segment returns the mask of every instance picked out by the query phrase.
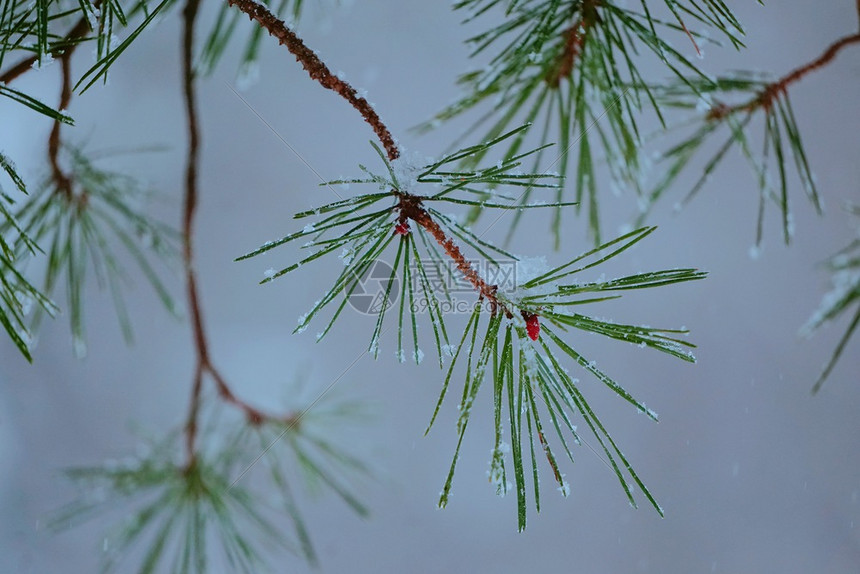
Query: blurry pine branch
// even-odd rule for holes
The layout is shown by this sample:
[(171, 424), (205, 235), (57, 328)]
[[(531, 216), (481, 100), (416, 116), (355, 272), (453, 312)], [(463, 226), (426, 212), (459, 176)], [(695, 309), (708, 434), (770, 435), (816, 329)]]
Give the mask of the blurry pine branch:
[[(802, 328), (801, 333), (806, 336), (810, 336), (823, 325), (836, 320), (843, 315), (851, 317), (845, 332), (839, 341), (831, 357), (822, 370), (812, 389), (813, 394), (817, 393), (838, 361), (860, 323), (860, 237), (855, 238), (852, 242), (827, 260), (826, 266), (830, 274), (832, 289), (823, 296), (818, 308)], [(860, 205), (850, 205), (847, 210), (854, 217), (860, 218)], [(860, 236), (860, 225), (855, 222), (857, 231)]]
[[(286, 551), (299, 555), (315, 566), (319, 561), (305, 519), (304, 500), (326, 490), (341, 498), (358, 516), (367, 516), (368, 510), (347, 484), (370, 476), (370, 470), (360, 457), (341, 448), (344, 430), (365, 423), (370, 413), (363, 404), (329, 395), (310, 410), (305, 406), (294, 411), (288, 422), (268, 420), (253, 425), (229, 415), (215, 396), (206, 398), (201, 433), (206, 445), (190, 465), (183, 461), (182, 429), (176, 429), (157, 439), (141, 437), (136, 454), (95, 466), (69, 468), (63, 474), (77, 486), (78, 497), (52, 515), (48, 528), (58, 532), (104, 515), (116, 521), (103, 538), (101, 571), (209, 573), (225, 561), (233, 572), (253, 573), (282, 571), (280, 554)], [(129, 563), (132, 556), (139, 564)]]
[[(86, 353), (83, 293), (89, 276), (94, 276), (99, 286), (109, 290), (124, 337), (131, 343), (133, 336), (124, 291), (131, 285), (131, 277), (123, 265), (132, 262), (151, 285), (168, 311), (177, 315), (178, 308), (153, 264), (154, 260), (175, 264), (178, 254), (178, 233), (165, 224), (154, 220), (146, 214), (147, 201), (152, 193), (130, 177), (101, 169), (80, 148), (63, 147), (63, 162), (69, 166), (61, 182), (53, 175), (48, 177), (38, 190), (21, 203), (4, 225), (0, 225), (0, 235), (10, 235), (15, 221), (19, 231), (15, 258), (25, 264), (37, 255), (45, 257), (41, 293), (55, 298), (58, 285), (64, 282), (65, 301), (62, 306), (70, 322), (74, 350), (80, 357)], [(35, 332), (43, 315), (44, 306), (36, 306), (29, 328)], [(37, 253), (28, 248), (32, 242), (43, 247)], [(44, 262), (33, 261), (36, 267)]]

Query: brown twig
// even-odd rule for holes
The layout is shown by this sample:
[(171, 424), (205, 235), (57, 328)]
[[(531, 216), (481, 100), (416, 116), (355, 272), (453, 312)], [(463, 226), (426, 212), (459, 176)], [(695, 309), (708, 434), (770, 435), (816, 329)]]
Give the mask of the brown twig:
[(792, 71), (776, 82), (769, 85), (764, 91), (760, 97), (762, 106), (767, 108), (771, 105), (774, 98), (780, 93), (786, 92), (789, 85), (801, 80), (810, 73), (820, 68), (829, 64), (836, 56), (841, 49), (852, 44), (860, 43), (860, 33), (841, 38), (832, 44), (816, 59)]
[(185, 192), (182, 222), (183, 252), (188, 298), (196, 357), (189, 410), (185, 430), (187, 460), (185, 469), (192, 469), (196, 462), (196, 441), (204, 378), (208, 374), (213, 380), (220, 398), (242, 411), (250, 424), (259, 425), (265, 422), (279, 422), (293, 429), (298, 423), (298, 418), (293, 414), (277, 416), (266, 413), (241, 400), (231, 390), (225, 379), (215, 367), (210, 356), (194, 266), (193, 231), (198, 198), (198, 184), (200, 133), (196, 96), (196, 79), (193, 66), (194, 34), (200, 0), (187, 0), (183, 13), (182, 65), (183, 91), (186, 113), (188, 137), (188, 147), (186, 159)]
[(860, 43), (860, 33), (841, 38), (833, 43), (817, 58), (793, 70), (778, 80), (769, 84), (754, 98), (748, 102), (734, 106), (729, 106), (722, 104), (715, 105), (707, 114), (707, 118), (713, 120), (720, 120), (731, 114), (741, 111), (752, 112), (759, 108), (768, 110), (779, 95), (785, 93), (791, 85), (801, 80), (811, 73), (831, 63), (842, 49), (850, 45)]
[(580, 53), (586, 37), (587, 30), (584, 28), (581, 20), (577, 20), (573, 25), (564, 32), (564, 46), (561, 54), (556, 64), (547, 74), (544, 81), (552, 88), (558, 88), (563, 78), (568, 77), (572, 73), (575, 61)]
[(480, 294), (494, 305), (499, 304), (496, 294), (498, 285), (490, 285), (480, 276), (466, 259), (460, 249), (431, 216), (421, 204), (420, 199), (415, 196), (403, 194), (400, 197), (399, 209), (401, 218), (407, 218), (412, 220), (430, 233), (453, 261), (458, 269)]
[(324, 87), (334, 91), (349, 102), (372, 128), (385, 149), (389, 160), (398, 159), (400, 152), (393, 137), (376, 112), (365, 98), (359, 96), (356, 90), (348, 83), (334, 75), (313, 51), (307, 47), (300, 38), (264, 6), (252, 0), (227, 0), (228, 4), (236, 7), (256, 22), (290, 51), (310, 76)]
[(183, 14), (182, 66), (184, 98), (189, 139), (186, 160), (184, 208), (182, 221), (183, 247), (183, 258), (186, 276), (187, 290), (196, 354), (196, 361), (192, 389), (192, 396), (186, 428), (187, 468), (192, 468), (196, 460), (195, 443), (204, 372), (209, 361), (207, 340), (204, 331), (193, 263), (193, 247), (192, 243), (194, 218), (197, 202), (197, 190), (199, 155), (199, 131), (195, 89), (195, 78), (193, 66), (194, 26), (199, 7), (199, 0), (187, 0)]
[[(59, 160), (59, 153), (61, 145), (61, 139), (60, 135), (62, 123), (59, 119), (55, 121), (48, 139), (48, 155), (51, 168), (51, 177), (57, 188), (57, 192), (63, 195), (67, 200), (72, 201), (74, 198), (72, 186), (72, 179), (62, 170)], [(62, 86), (58, 110), (62, 111), (68, 108), (72, 97), (71, 58), (75, 45), (71, 45), (62, 55), (60, 59), (61, 65)], [(85, 196), (82, 196), (81, 201), (85, 201)]]
[(581, 54), (586, 42), (590, 30), (594, 23), (599, 21), (599, 15), (597, 9), (601, 5), (601, 0), (584, 0), (580, 5), (574, 5), (572, 14), (577, 16), (573, 24), (562, 33), (564, 44), (561, 53), (554, 66), (548, 70), (544, 80), (552, 88), (558, 88), (562, 79), (571, 76), (576, 60)]

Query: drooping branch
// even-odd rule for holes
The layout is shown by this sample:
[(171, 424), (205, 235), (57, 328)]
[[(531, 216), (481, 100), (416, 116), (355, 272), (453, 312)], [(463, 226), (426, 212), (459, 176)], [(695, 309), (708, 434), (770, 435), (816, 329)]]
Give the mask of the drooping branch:
[(200, 159), (199, 154), (201, 137), (196, 95), (196, 77), (193, 64), (195, 23), (199, 10), (200, 0), (187, 0), (183, 13), (182, 59), (183, 98), (185, 103), (188, 138), (188, 146), (186, 158), (184, 203), (182, 220), (183, 254), (188, 302), (191, 320), (196, 359), (192, 381), (191, 398), (185, 429), (187, 469), (193, 468), (196, 461), (196, 441), (204, 378), (208, 374), (214, 382), (219, 398), (242, 411), (250, 424), (257, 425), (270, 421), (285, 424), (289, 429), (299, 425), (299, 417), (292, 412), (282, 417), (268, 414), (243, 401), (233, 393), (226, 381), (212, 362), (204, 326), (203, 311), (198, 290), (194, 265), (193, 235), (195, 218), (199, 195), (198, 176)]
[[(371, 126), (383, 146), (390, 161), (397, 159), (400, 153), (389, 130), (366, 100), (358, 95), (353, 87), (332, 73), (313, 51), (290, 29), (264, 6), (253, 0), (227, 0), (228, 4), (236, 7), (246, 14), (289, 50), (310, 76), (324, 87), (333, 90), (350, 103)], [(496, 286), (488, 284), (473, 268), (456, 244), (422, 206), (420, 198), (407, 193), (395, 192), (400, 197), (398, 222), (395, 233), (408, 233), (405, 220), (410, 219), (428, 231), (454, 262), (458, 269), (482, 297), (486, 298), (494, 311), (501, 311), (510, 317), (513, 313), (499, 301), (496, 292)]]
[(228, 4), (236, 7), (256, 22), (290, 51), (310, 76), (324, 87), (334, 91), (349, 102), (362, 116), (371, 127), (384, 147), (389, 160), (397, 159), (400, 153), (393, 137), (376, 112), (365, 98), (359, 96), (356, 90), (348, 83), (334, 75), (325, 64), (283, 21), (279, 19), (264, 6), (252, 0), (227, 0)]
[(199, 161), (199, 129), (197, 112), (193, 63), (194, 27), (199, 7), (199, 0), (187, 0), (183, 13), (182, 61), (183, 87), (188, 136), (188, 145), (186, 161), (184, 207), (182, 222), (183, 252), (183, 261), (185, 269), (187, 293), (196, 353), (196, 361), (192, 389), (192, 395), (186, 429), (187, 467), (192, 468), (196, 460), (195, 451), (195, 443), (205, 367), (209, 363), (207, 342), (204, 331), (193, 262), (193, 229), (194, 217), (197, 204), (197, 173)]

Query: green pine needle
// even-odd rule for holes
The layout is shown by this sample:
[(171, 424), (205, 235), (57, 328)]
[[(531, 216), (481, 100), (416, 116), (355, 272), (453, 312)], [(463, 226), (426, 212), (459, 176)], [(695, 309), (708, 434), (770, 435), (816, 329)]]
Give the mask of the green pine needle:
[[(741, 72), (704, 82), (694, 78), (653, 88), (658, 100), (664, 106), (698, 112), (690, 120), (679, 125), (683, 127), (698, 124), (694, 131), (683, 140), (660, 155), (663, 176), (643, 197), (639, 222), (643, 221), (656, 203), (662, 198), (693, 159), (699, 156), (718, 132), (728, 132), (724, 140), (706, 162), (699, 177), (679, 205), (685, 204), (703, 189), (731, 149), (737, 149), (752, 168), (756, 178), (760, 200), (756, 232), (756, 246), (762, 242), (765, 205), (771, 201), (779, 210), (784, 243), (789, 244), (795, 231), (789, 197), (789, 163), (793, 164), (796, 177), (816, 212), (821, 214), (822, 208), (814, 174), (811, 169), (788, 94), (783, 91), (772, 94), (767, 105), (760, 103), (769, 85), (767, 79), (758, 75)], [(754, 154), (748, 133), (754, 120), (759, 118), (763, 126), (762, 153)], [(688, 90), (691, 84), (695, 92)]]
[[(265, 36), (261, 27), (252, 24), (237, 11), (231, 8), (228, 4), (224, 3), (220, 8), (215, 22), (203, 43), (203, 48), (197, 63), (198, 70), (205, 75), (211, 74), (220, 62), (236, 34), (237, 27), (251, 25), (250, 33), (241, 52), (241, 59), (239, 63), (239, 82), (250, 82), (255, 80), (262, 42)], [(261, 3), (265, 5), (280, 19), (288, 19), (292, 23), (298, 22), (304, 4), (303, 0), (277, 0), (276, 6), (268, 0), (262, 0)]]
[[(706, 274), (692, 269), (679, 269), (637, 274), (604, 281), (568, 284), (574, 274), (593, 268), (622, 253), (652, 232), (655, 228), (642, 228), (603, 244), (522, 284), (512, 293), (499, 294), (512, 315), (493, 314), (482, 338), (478, 336), (481, 307), (477, 305), (455, 352), (431, 420), (432, 425), (446, 394), (456, 364), (463, 355), (467, 356), (463, 394), (458, 410), (458, 446), (440, 498), (440, 506), (445, 506), (451, 494), (456, 459), (482, 378), (492, 372), (495, 438), (488, 475), (498, 495), (504, 496), (510, 488), (506, 479), (513, 475), (517, 497), (518, 529), (526, 527), (526, 476), (531, 476), (536, 510), (540, 509), (540, 492), (537, 451), (542, 452), (559, 491), (566, 497), (569, 488), (547, 432), (552, 428), (568, 460), (574, 461), (566, 436), (578, 445), (583, 441), (574, 422), (580, 416), (602, 448), (608, 465), (616, 475), (631, 504), (637, 505), (628, 479), (632, 481), (661, 516), (664, 512), (592, 409), (579, 387), (579, 380), (571, 375), (563, 364), (565, 357), (655, 422), (657, 415), (567, 342), (560, 332), (577, 329), (603, 335), (641, 347), (649, 347), (689, 362), (695, 361), (689, 350), (695, 346), (679, 338), (688, 332), (684, 329), (664, 329), (615, 323), (564, 311), (571, 304), (584, 305), (619, 297), (616, 292), (664, 286), (704, 278)], [(521, 313), (535, 313), (541, 325), (535, 342)], [(502, 412), (507, 412), (511, 445), (503, 441)], [(613, 292), (612, 296), (583, 299), (579, 296), (603, 291)], [(505, 466), (508, 460), (513, 464), (513, 473), (508, 473)], [(528, 457), (521, 441), (528, 436)], [(480, 353), (474, 367), (472, 360), (475, 353)], [(526, 463), (531, 463), (531, 472), (526, 472)], [(525, 436), (522, 427), (524, 419), (527, 426)]]
[[(554, 168), (565, 176), (573, 169), (574, 202), (587, 209), (590, 233), (596, 245), (602, 241), (597, 178), (598, 152), (602, 152), (616, 186), (632, 189), (642, 196), (640, 150), (642, 142), (637, 121), (642, 112), (649, 107), (664, 124), (662, 106), (639, 70), (644, 52), (652, 56), (694, 91), (696, 85), (686, 77), (692, 74), (698, 82), (709, 79), (684, 52), (673, 48), (666, 38), (678, 34), (692, 45), (692, 51), (700, 54), (700, 44), (708, 43), (705, 33), (714, 30), (740, 48), (741, 25), (721, 0), (689, 1), (663, 0), (672, 18), (665, 21), (653, 16), (648, 2), (641, 2), (641, 10), (627, 8), (610, 1), (593, 2), (586, 0), (529, 0), (509, 4), (499, 25), (467, 40), (475, 56), (495, 48), (495, 52), (486, 68), (462, 75), (459, 80), (467, 95), (437, 114), (433, 120), (418, 127), (422, 132), (477, 108), (491, 108), (466, 131), (471, 134), (482, 125), (490, 124), (483, 140), (489, 140), (506, 131), (513, 123), (525, 121), (543, 126), (538, 135), (542, 143), (556, 136), (561, 146), (550, 156), (536, 155), (530, 171), (537, 173)], [(469, 22), (499, 5), (498, 0), (476, 0), (457, 3), (454, 8), (470, 11)], [(524, 131), (511, 140), (502, 157), (514, 158), (531, 130)], [(484, 159), (485, 150), (461, 158), (464, 168), (475, 165)], [(557, 213), (552, 225), (556, 248), (560, 246), (561, 216)], [(703, 33), (691, 33), (685, 20), (705, 29)], [(481, 215), (480, 205), (470, 212), (470, 223)], [(531, 186), (521, 197), (523, 203), (529, 201)], [(512, 229), (519, 223), (519, 216), (513, 220)]]

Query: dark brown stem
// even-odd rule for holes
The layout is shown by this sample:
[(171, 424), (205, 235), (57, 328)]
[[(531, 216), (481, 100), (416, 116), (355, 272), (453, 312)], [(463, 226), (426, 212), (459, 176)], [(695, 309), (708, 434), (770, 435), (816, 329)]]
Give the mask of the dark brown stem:
[(324, 87), (334, 91), (349, 102), (362, 116), (371, 127), (383, 146), (389, 160), (398, 159), (400, 152), (390, 132), (366, 99), (359, 96), (352, 86), (332, 73), (313, 51), (307, 47), (300, 38), (264, 6), (252, 0), (227, 0), (228, 4), (236, 7), (256, 22), (290, 51), (310, 76)]
[(580, 6), (574, 5), (572, 15), (576, 17), (571, 27), (566, 29), (562, 35), (564, 42), (561, 54), (555, 64), (547, 73), (544, 80), (552, 88), (557, 88), (563, 78), (569, 77), (573, 70), (576, 60), (580, 55), (587, 39), (590, 30), (594, 23), (598, 21), (599, 15), (597, 9), (601, 5), (601, 0), (584, 0)]
[(842, 49), (850, 45), (860, 43), (860, 33), (844, 37), (834, 42), (817, 58), (795, 69), (776, 81), (770, 84), (757, 96), (749, 102), (734, 106), (727, 106), (719, 103), (708, 112), (707, 119), (719, 120), (731, 114), (742, 111), (751, 112), (759, 108), (767, 110), (771, 107), (774, 101), (781, 93), (785, 93), (791, 85), (801, 80), (811, 73), (831, 63)]
[(298, 423), (298, 418), (294, 413), (283, 416), (270, 415), (244, 402), (233, 393), (225, 379), (214, 366), (210, 357), (208, 341), (204, 327), (203, 314), (194, 266), (193, 231), (198, 198), (198, 186), (200, 131), (196, 97), (196, 81), (193, 65), (194, 33), (200, 0), (187, 0), (183, 13), (182, 69), (183, 79), (183, 92), (186, 111), (188, 138), (188, 147), (186, 161), (184, 206), (182, 219), (183, 253), (188, 298), (196, 357), (189, 410), (185, 430), (187, 460), (185, 469), (192, 469), (196, 462), (196, 441), (204, 376), (208, 374), (213, 380), (220, 398), (243, 412), (250, 424), (257, 425), (267, 422), (279, 422), (294, 428)]
[(194, 26), (200, 0), (187, 0), (183, 13), (182, 65), (184, 100), (186, 108), (187, 127), (189, 140), (186, 161), (184, 208), (182, 222), (183, 246), (183, 258), (186, 276), (187, 290), (196, 354), (196, 358), (191, 401), (186, 429), (187, 467), (191, 468), (196, 460), (195, 442), (204, 371), (208, 362), (208, 348), (204, 330), (193, 264), (193, 248), (192, 244), (194, 216), (197, 203), (197, 178), (199, 158), (199, 129), (196, 105), (195, 78), (193, 67)]
[(246, 403), (240, 399), (233, 393), (223, 377), (211, 364), (207, 364), (206, 367), (214, 381), (219, 395), (221, 399), (242, 411), (249, 423), (256, 426), (266, 422), (279, 422), (295, 426), (293, 420), (295, 417), (292, 413), (285, 416), (278, 416), (266, 413)]
[(198, 360), (195, 369), (192, 386), (192, 398), (189, 410), (189, 413), (185, 428), (186, 450), (187, 456), (186, 469), (191, 469), (196, 461), (196, 454), (195, 445), (198, 428), (198, 418), (201, 400), (203, 377), (203, 371), (202, 366)]
[(403, 194), (400, 198), (399, 208), (401, 224), (403, 219), (410, 219), (430, 233), (441, 247), (445, 250), (446, 255), (453, 260), (457, 268), (481, 296), (489, 301), (494, 309), (501, 309), (506, 315), (511, 316), (511, 311), (504, 306), (497, 298), (497, 285), (490, 285), (479, 275), (465, 257), (459, 247), (444, 231), (441, 227), (430, 215), (422, 205), (420, 199), (415, 196)]
[(778, 93), (785, 92), (790, 85), (802, 79), (810, 73), (830, 63), (836, 56), (841, 49), (852, 44), (860, 43), (860, 33), (844, 37), (831, 44), (818, 58), (792, 71), (776, 82), (771, 84), (763, 93), (761, 97), (761, 105), (766, 108), (770, 106), (774, 98)]
[(552, 88), (558, 88), (563, 78), (569, 77), (573, 70), (574, 64), (576, 59), (580, 53), (586, 37), (586, 30), (581, 30), (582, 26), (582, 22), (578, 19), (573, 25), (564, 32), (564, 46), (561, 54), (556, 64), (550, 71), (545, 78), (545, 82)]
[[(59, 153), (61, 145), (61, 139), (60, 135), (62, 122), (56, 119), (52, 128), (48, 141), (48, 155), (51, 168), (52, 178), (57, 188), (57, 192), (61, 194), (69, 201), (73, 200), (72, 180), (62, 169), (59, 162)], [(62, 84), (60, 100), (58, 110), (62, 111), (68, 108), (72, 97), (71, 58), (75, 45), (71, 45), (62, 55), (60, 59), (61, 65)]]

